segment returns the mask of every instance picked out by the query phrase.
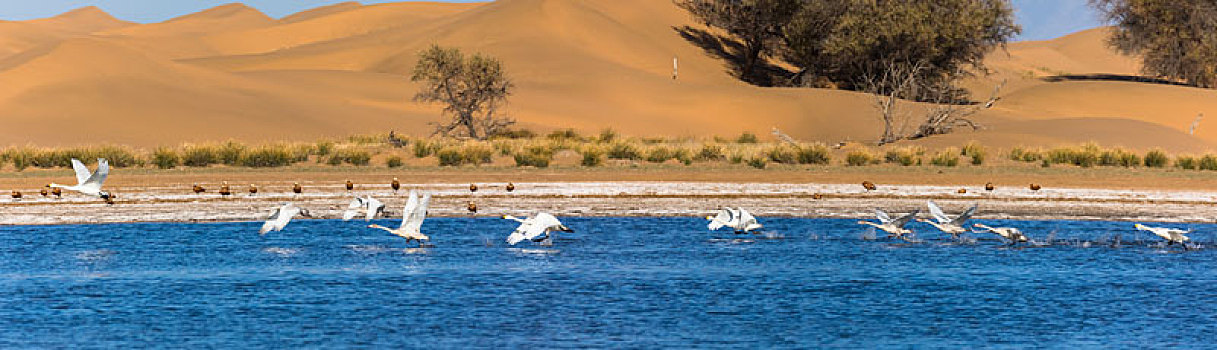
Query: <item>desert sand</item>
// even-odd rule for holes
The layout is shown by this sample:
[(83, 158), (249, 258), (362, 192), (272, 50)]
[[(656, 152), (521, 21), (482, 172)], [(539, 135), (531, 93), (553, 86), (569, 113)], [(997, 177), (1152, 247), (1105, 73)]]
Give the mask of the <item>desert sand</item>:
[[(682, 37), (679, 28), (705, 29), (668, 0), (501, 0), (487, 3), (458, 4), (415, 2), (369, 5), (347, 2), (275, 19), (243, 4), (230, 4), (156, 23), (141, 24), (121, 21), (92, 6), (47, 19), (0, 22), (0, 126), (0, 145), (64, 145), (119, 143), (145, 147), (230, 139), (254, 142), (313, 139), (392, 130), (414, 135), (429, 135), (427, 123), (439, 120), (439, 106), (418, 104), (409, 99), (419, 87), (408, 79), (418, 51), (434, 43), (487, 53), (503, 60), (517, 86), (506, 111), (524, 127), (540, 131), (571, 127), (588, 133), (611, 127), (628, 136), (691, 136), (736, 135), (745, 130), (764, 135), (775, 126), (805, 142), (872, 141), (882, 128), (865, 94), (835, 90), (754, 87), (732, 78), (725, 62)], [(921, 141), (927, 145), (958, 145), (972, 139), (992, 146), (1073, 144), (1090, 141), (1139, 149), (1161, 147), (1173, 152), (1204, 152), (1217, 143), (1217, 128), (1203, 123), (1194, 136), (1186, 133), (1196, 114), (1217, 111), (1208, 90), (1127, 80), (1138, 73), (1137, 59), (1120, 55), (1103, 45), (1109, 29), (1099, 28), (1048, 41), (1014, 43), (988, 58), (989, 74), (971, 79), (967, 85), (982, 98), (1001, 80), (1009, 81), (997, 105), (978, 116), (985, 129)], [(672, 57), (680, 58), (680, 79), (671, 79)]]

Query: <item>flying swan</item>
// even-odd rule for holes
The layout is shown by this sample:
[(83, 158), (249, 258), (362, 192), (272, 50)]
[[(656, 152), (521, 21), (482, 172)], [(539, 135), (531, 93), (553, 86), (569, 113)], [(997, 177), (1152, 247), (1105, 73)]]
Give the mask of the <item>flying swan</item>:
[(54, 188), (61, 188), (69, 190), (76, 191), (85, 195), (92, 196), (107, 200), (111, 198), (111, 194), (101, 189), (106, 178), (110, 170), (107, 159), (102, 158), (98, 159), (98, 166), (97, 170), (91, 173), (87, 167), (77, 159), (73, 158), (71, 162), (77, 178), (78, 184), (74, 186), (61, 185), (53, 183), (47, 186)]
[(369, 196), (365, 197), (355, 197), (348, 206), (348, 208), (343, 214), (343, 221), (348, 221), (360, 215), (362, 210), (365, 214), (365, 221), (369, 221), (374, 219), (379, 215), (384, 213), (385, 204), (378, 200)]
[(421, 233), (421, 226), (426, 218), (431, 196), (429, 193), (422, 196), (421, 200), (416, 192), (411, 190), (403, 212), (403, 218), (400, 226), (396, 229), (392, 229), (382, 226), (374, 224), (367, 226), (370, 228), (375, 228), (383, 230), (406, 239), (408, 244), (412, 241), (417, 241), (420, 247), (424, 247), (424, 241), (429, 241), (430, 237)]
[(973, 227), (989, 232), (993, 233), (1007, 240), (1011, 245), (1022, 242), (1029, 242), (1029, 238), (1018, 229), (1011, 227), (992, 227), (981, 224), (974, 224)]
[(916, 210), (896, 220), (892, 220), (888, 214), (882, 210), (876, 208), (875, 213), (879, 223), (867, 221), (858, 221), (858, 224), (868, 225), (889, 233), (889, 238), (898, 238), (905, 241), (912, 242), (906, 235), (912, 233), (912, 231), (903, 227), (915, 218), (920, 210)]
[(725, 207), (719, 210), (717, 216), (709, 216), (705, 219), (710, 220), (707, 226), (709, 230), (714, 231), (724, 227), (728, 227), (734, 229), (737, 234), (742, 233), (747, 233), (764, 227), (759, 223), (756, 218), (747, 211), (741, 208), (735, 208)]
[(1190, 230), (1184, 230), (1162, 227), (1152, 227), (1143, 225), (1138, 223), (1139, 224), (1135, 224), (1135, 228), (1142, 231), (1147, 231), (1166, 240), (1168, 245), (1172, 245), (1178, 243), (1186, 248), (1185, 242), (1191, 239), (1185, 235), (1190, 233)]
[(308, 210), (297, 207), (291, 203), (285, 203), (284, 205), (274, 210), (262, 226), (259, 233), (263, 235), (269, 232), (277, 232), (283, 230), (291, 221), (297, 215), (308, 217), (312, 217)]
[(543, 245), (552, 245), (552, 241), (553, 235), (549, 233), (553, 231), (558, 231), (570, 233), (575, 232), (562, 224), (557, 218), (550, 214), (546, 213), (540, 213), (531, 218), (519, 218), (508, 215), (503, 216), (504, 219), (512, 220), (522, 223), (519, 227), (509, 235), (506, 241), (509, 245), (514, 245), (524, 240), (531, 240), (535, 242), (542, 242)]
[(953, 238), (958, 239), (960, 234), (967, 232), (969, 230), (963, 226), (965, 222), (971, 218), (978, 208), (978, 205), (974, 205), (961, 214), (957, 217), (951, 218), (945, 214), (941, 208), (932, 201), (927, 201), (927, 205), (933, 220), (918, 219), (919, 222), (923, 222), (935, 227), (945, 233), (951, 234)]

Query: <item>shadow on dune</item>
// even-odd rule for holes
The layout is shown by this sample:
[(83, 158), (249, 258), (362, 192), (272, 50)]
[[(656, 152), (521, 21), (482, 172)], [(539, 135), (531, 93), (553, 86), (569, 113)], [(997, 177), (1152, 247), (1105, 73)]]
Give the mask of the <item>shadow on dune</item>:
[(681, 37), (703, 50), (707, 53), (725, 61), (725, 65), (731, 75), (751, 84), (763, 87), (788, 85), (788, 81), (795, 73), (766, 61), (759, 62), (753, 74), (747, 76), (743, 73), (746, 63), (744, 56), (745, 49), (742, 44), (731, 38), (718, 35), (705, 30), (688, 26), (672, 27)]
[(1059, 75), (1042, 78), (1044, 81), (1051, 82), (1080, 81), (1107, 81), (1130, 82), (1158, 84), (1167, 85), (1191, 87), (1196, 87), (1193, 85), (1181, 82), (1168, 80), (1157, 78), (1141, 76), (1112, 74), (1078, 74), (1074, 75)]

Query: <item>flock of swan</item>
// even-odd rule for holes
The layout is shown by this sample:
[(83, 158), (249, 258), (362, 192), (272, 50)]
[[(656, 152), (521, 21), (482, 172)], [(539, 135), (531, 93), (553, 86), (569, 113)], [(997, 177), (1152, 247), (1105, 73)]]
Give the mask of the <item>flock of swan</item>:
[[(968, 228), (966, 224), (977, 211), (979, 205), (974, 205), (958, 215), (951, 217), (932, 201), (926, 201), (931, 219), (919, 219), (920, 210), (914, 210), (895, 219), (882, 209), (875, 209), (876, 221), (857, 221), (861, 225), (866, 225), (888, 233), (888, 238), (917, 243), (912, 230), (906, 227), (912, 221), (924, 222), (957, 240), (963, 233), (993, 233), (1011, 245), (1030, 242), (1030, 238), (1015, 227), (992, 227), (977, 223)], [(397, 229), (371, 224), (366, 227), (383, 230), (405, 239), (409, 243), (416, 242), (422, 247), (429, 247), (430, 237), (422, 232), (422, 225), (426, 218), (432, 194), (425, 193), (420, 196), (417, 191), (411, 190), (402, 213), (402, 220)], [(546, 246), (552, 245), (555, 232), (575, 232), (549, 213), (538, 213), (532, 217), (522, 218), (506, 215), (502, 219), (517, 221), (520, 225), (505, 238), (508, 245), (515, 245), (524, 241), (531, 241)], [(78, 159), (71, 159), (78, 185), (70, 186), (51, 183), (48, 187), (73, 191), (89, 196), (100, 198), (113, 205), (113, 195), (102, 188), (110, 170), (107, 159), (99, 159), (97, 170), (91, 171)], [(713, 232), (728, 227), (738, 234), (750, 234), (764, 227), (754, 215), (742, 208), (723, 207), (716, 214), (705, 218), (709, 221), (707, 228)], [(353, 198), (343, 215), (343, 221), (349, 221), (362, 215), (367, 222), (389, 214), (384, 203), (370, 196)], [(259, 230), (260, 234), (281, 231), (297, 216), (311, 217), (310, 212), (289, 202), (273, 210)], [(1151, 227), (1139, 223), (1134, 225), (1137, 230), (1149, 232), (1163, 239), (1167, 245), (1180, 245), (1186, 249), (1191, 231), (1162, 227)], [(353, 186), (349, 180), (346, 185), (349, 191)], [(398, 181), (394, 179), (394, 190), (398, 189)], [(477, 191), (476, 185), (471, 185), (471, 191)], [(297, 183), (295, 192), (299, 192)]]

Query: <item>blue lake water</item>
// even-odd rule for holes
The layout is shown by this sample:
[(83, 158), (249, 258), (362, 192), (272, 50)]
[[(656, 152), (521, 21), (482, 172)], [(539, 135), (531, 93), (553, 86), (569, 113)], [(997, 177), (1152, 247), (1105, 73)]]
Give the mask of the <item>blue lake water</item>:
[[(501, 243), (515, 222), (495, 219), (433, 218), (424, 227), (437, 247), (418, 251), (395, 236), (363, 227), (364, 222), (294, 221), (285, 231), (258, 236), (259, 223), (191, 224), (129, 224), (90, 226), (0, 227), (0, 348), (125, 347), (163, 346), (220, 348), (314, 347), (470, 348), (601, 347), (735, 348), (1048, 346), (1053, 347), (1217, 347), (1217, 249), (1211, 248), (1213, 225), (1172, 225), (1196, 230), (1192, 238), (1210, 247), (1193, 251), (1153, 246), (1152, 236), (1134, 233), (1131, 223), (1079, 222), (988, 222), (1018, 226), (1037, 240), (1055, 232), (1056, 244), (1040, 248), (1010, 248), (985, 236), (976, 244), (953, 244), (919, 223), (923, 245), (861, 239), (868, 231), (851, 220), (762, 218), (767, 230), (785, 238), (761, 239), (705, 231), (705, 221), (695, 218), (564, 218), (577, 233), (562, 235), (553, 248), (525, 244), (513, 249)], [(1123, 243), (1111, 248), (1117, 234)]]

